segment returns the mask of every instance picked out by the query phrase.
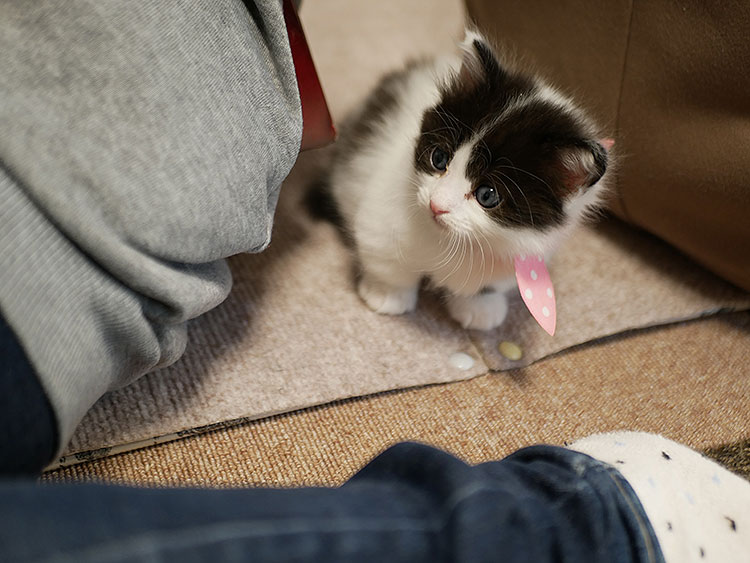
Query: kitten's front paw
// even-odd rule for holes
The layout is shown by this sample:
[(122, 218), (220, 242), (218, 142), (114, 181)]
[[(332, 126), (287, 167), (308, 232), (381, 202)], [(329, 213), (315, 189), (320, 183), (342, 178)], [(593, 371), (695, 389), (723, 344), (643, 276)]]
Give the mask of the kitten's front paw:
[(489, 330), (501, 325), (505, 320), (508, 310), (507, 298), (503, 292), (496, 292), (483, 293), (468, 297), (456, 296), (449, 296), (448, 309), (452, 317), (464, 328), (482, 330)]
[(381, 314), (398, 315), (415, 310), (417, 299), (417, 287), (403, 288), (394, 288), (365, 276), (359, 281), (358, 290), (359, 295), (372, 310)]

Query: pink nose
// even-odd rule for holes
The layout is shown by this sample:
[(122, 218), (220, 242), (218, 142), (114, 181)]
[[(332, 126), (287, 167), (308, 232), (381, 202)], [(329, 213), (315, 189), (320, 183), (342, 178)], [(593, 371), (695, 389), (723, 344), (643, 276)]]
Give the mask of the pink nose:
[(430, 208), (434, 216), (435, 215), (436, 216), (447, 213), (450, 211), (443, 209), (442, 209), (435, 205), (434, 201), (430, 201)]

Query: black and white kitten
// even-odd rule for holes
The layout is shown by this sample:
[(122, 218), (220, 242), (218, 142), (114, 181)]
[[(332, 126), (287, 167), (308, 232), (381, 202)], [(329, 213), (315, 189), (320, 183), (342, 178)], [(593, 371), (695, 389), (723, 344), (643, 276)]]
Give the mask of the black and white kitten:
[(579, 221), (600, 203), (611, 140), (601, 139), (595, 126), (573, 102), (535, 76), (517, 70), (502, 62), (489, 42), (475, 31), (467, 31), (459, 56), (412, 64), (384, 78), (358, 113), (343, 130), (329, 177), (331, 191), (339, 212), (353, 238), (361, 268), (358, 294), (376, 313), (399, 314), (415, 309), (420, 281), (426, 277), (433, 286), (445, 290), (449, 312), (463, 327), (488, 330), (503, 323), (507, 312), (506, 291), (515, 285), (513, 261), (516, 255), (549, 255)]

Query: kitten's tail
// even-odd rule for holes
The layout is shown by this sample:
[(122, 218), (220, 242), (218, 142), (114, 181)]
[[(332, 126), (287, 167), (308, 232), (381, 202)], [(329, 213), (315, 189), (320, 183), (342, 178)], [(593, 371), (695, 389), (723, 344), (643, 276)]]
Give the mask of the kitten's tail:
[(307, 209), (309, 214), (315, 219), (329, 222), (340, 229), (344, 229), (344, 221), (337, 207), (335, 200), (331, 191), (329, 179), (327, 174), (323, 174), (311, 183), (308, 187), (303, 200), (304, 205)]

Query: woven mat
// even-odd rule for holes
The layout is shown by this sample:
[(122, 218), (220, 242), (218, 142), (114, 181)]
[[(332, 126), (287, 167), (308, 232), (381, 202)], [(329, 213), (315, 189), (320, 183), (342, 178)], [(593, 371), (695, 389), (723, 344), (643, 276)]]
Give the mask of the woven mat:
[(750, 312), (710, 316), (705, 319), (623, 334), (591, 345), (580, 346), (524, 368), (477, 377), (467, 381), (382, 393), (310, 408), (80, 464), (47, 473), (44, 480), (99, 480), (158, 486), (270, 486), (339, 485), (383, 449), (396, 442), (410, 440), (433, 444), (474, 464), (502, 458), (518, 448), (537, 443), (564, 444), (597, 432), (625, 429), (656, 432), (713, 456), (750, 479), (750, 384), (746, 360), (750, 331)]

